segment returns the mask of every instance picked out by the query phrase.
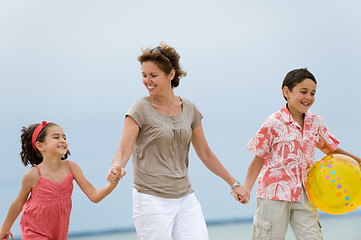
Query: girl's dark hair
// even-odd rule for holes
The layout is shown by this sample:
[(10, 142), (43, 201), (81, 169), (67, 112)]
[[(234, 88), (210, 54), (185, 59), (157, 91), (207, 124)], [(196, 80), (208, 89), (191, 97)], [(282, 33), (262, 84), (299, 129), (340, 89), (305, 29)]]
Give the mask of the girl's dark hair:
[[(301, 69), (296, 69), (291, 71), (287, 73), (285, 77), (282, 86), (282, 90), (286, 85), (290, 91), (292, 91), (294, 87), (305, 79), (311, 79), (317, 86), (317, 82), (313, 74), (306, 69), (308, 68), (299, 68)], [(287, 100), (285, 97), (284, 98)]]
[(172, 89), (178, 86), (180, 81), (180, 77), (185, 77), (187, 73), (181, 69), (179, 61), (180, 56), (175, 49), (166, 44), (162, 43), (160, 45), (154, 48), (148, 48), (142, 51), (142, 55), (138, 56), (138, 60), (141, 64), (144, 62), (150, 61), (154, 63), (167, 75), (169, 75), (172, 69), (175, 69), (175, 76), (171, 82)]
[[(29, 164), (33, 165), (35, 164), (37, 165), (43, 162), (43, 158), (42, 154), (38, 151), (35, 150), (32, 145), (32, 136), (35, 129), (39, 124), (33, 124), (28, 127), (29, 128), (23, 127), (21, 131), (22, 132), (21, 137), (21, 146), (22, 150), (20, 153), (21, 158), (23, 165), (27, 166)], [(54, 123), (50, 123), (44, 127), (39, 134), (37, 139), (36, 141), (40, 142), (44, 142), (46, 134), (47, 134), (47, 129), (52, 126), (58, 126), (58, 125)], [(70, 155), (70, 151), (68, 150), (66, 154), (62, 157), (62, 160), (65, 160)]]

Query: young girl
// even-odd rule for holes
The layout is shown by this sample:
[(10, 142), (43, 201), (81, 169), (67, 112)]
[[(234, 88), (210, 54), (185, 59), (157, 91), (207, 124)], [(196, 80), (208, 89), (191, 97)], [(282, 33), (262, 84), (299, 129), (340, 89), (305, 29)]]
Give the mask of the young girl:
[[(47, 239), (66, 240), (68, 235), (69, 220), (72, 204), (71, 198), (73, 187), (73, 178), (82, 190), (92, 202), (96, 203), (100, 201), (110, 193), (116, 186), (118, 181), (112, 182), (100, 189), (95, 189), (93, 185), (86, 179), (79, 165), (72, 161), (65, 160), (70, 154), (66, 137), (62, 128), (54, 123), (43, 122), (40, 124), (34, 124), (23, 128), (21, 138), (22, 147), (21, 156), (22, 162), (25, 166), (30, 164), (34, 167), (25, 172), (22, 180), (22, 184), (20, 192), (18, 196), (11, 205), (5, 220), (0, 231), (0, 239), (8, 239), (12, 234), (10, 230), (14, 222), (22, 210), (22, 215), (20, 223), (22, 235), (21, 240), (32, 239)], [(117, 170), (121, 172), (120, 178), (124, 176), (126, 172), (122, 169)]]
[(316, 147), (326, 154), (336, 153), (348, 155), (360, 163), (361, 159), (337, 147), (340, 142), (331, 135), (323, 119), (318, 115), (307, 111), (314, 104), (317, 83), (314, 76), (306, 69), (297, 69), (287, 73), (282, 86), (283, 95), (287, 102), (281, 110), (268, 117), (261, 128), (246, 147), (256, 155), (250, 165), (248, 171), (245, 183), (246, 187), (250, 192), (258, 175), (257, 209), (254, 218), (252, 234), (252, 239), (284, 239), (289, 222), (297, 239), (323, 239), (317, 209), (308, 200), (304, 187), (308, 171), (314, 162), (315, 151)]

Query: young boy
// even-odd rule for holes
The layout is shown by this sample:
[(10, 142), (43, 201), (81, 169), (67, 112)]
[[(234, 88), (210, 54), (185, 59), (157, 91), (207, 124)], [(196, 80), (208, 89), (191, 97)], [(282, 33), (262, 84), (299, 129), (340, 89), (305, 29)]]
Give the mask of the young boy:
[(287, 102), (281, 110), (269, 116), (263, 124), (261, 128), (246, 146), (255, 156), (249, 167), (245, 183), (246, 187), (250, 193), (258, 175), (257, 207), (254, 219), (252, 234), (252, 239), (285, 239), (288, 224), (290, 224), (297, 239), (322, 239), (322, 235), (317, 208), (310, 203), (305, 192), (304, 187), (308, 171), (314, 162), (316, 147), (326, 154), (335, 153), (349, 155), (361, 164), (361, 159), (343, 150), (338, 147), (339, 141), (331, 135), (324, 120), (318, 115), (308, 111), (315, 99), (317, 80), (306, 68), (291, 70), (285, 77), (282, 87), (283, 95)]

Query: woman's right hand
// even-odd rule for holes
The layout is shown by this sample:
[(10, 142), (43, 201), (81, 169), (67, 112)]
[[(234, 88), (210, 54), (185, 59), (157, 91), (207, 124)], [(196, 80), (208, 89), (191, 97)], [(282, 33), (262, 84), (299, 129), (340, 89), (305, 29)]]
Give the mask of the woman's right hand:
[(126, 170), (120, 166), (118, 165), (113, 164), (110, 168), (107, 175), (107, 180), (110, 184), (111, 183), (115, 182), (121, 179), (126, 174)]

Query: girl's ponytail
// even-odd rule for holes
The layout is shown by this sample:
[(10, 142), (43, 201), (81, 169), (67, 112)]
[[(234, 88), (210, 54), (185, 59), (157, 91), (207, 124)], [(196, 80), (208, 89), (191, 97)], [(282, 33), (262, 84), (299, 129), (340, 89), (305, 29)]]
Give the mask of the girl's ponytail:
[(20, 153), (21, 158), (23, 165), (27, 166), (29, 164), (33, 165), (34, 164), (39, 165), (43, 160), (41, 153), (36, 151), (33, 147), (32, 144), (32, 136), (35, 129), (39, 124), (33, 124), (28, 127), (29, 128), (23, 127), (21, 131), (22, 132), (21, 137), (21, 147), (22, 151)]

